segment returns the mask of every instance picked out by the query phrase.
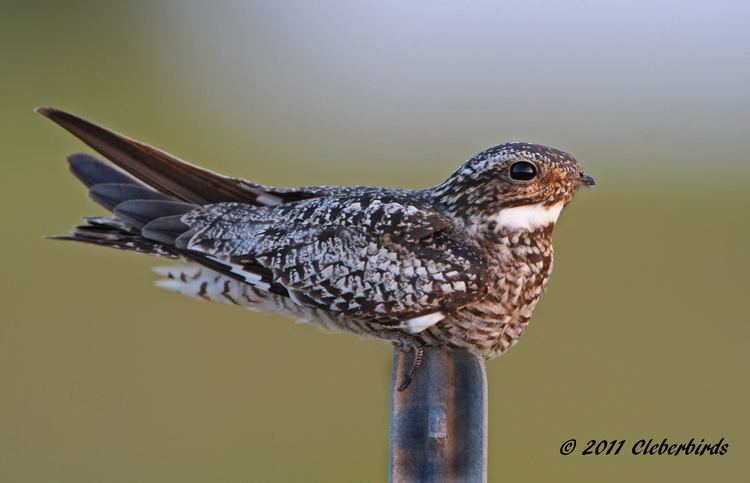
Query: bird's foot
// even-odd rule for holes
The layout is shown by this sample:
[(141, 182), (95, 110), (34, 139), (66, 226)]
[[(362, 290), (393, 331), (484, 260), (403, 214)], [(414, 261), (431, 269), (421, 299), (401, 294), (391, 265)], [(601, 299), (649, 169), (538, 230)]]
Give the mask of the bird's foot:
[(410, 350), (414, 353), (414, 357), (411, 366), (398, 390), (400, 392), (406, 389), (411, 383), (422, 364), (424, 352), (424, 346), (412, 346)]

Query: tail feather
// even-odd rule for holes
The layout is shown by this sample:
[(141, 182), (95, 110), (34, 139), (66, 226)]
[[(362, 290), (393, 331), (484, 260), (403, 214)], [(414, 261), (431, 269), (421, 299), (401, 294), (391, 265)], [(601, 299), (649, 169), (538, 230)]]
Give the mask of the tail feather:
[(127, 250), (150, 255), (175, 259), (179, 258), (178, 252), (172, 247), (168, 245), (144, 238), (138, 234), (115, 227), (102, 224), (89, 224), (76, 227), (71, 234), (67, 235), (49, 237), (50, 239), (61, 240), (75, 241), (118, 249)]
[(82, 182), (85, 186), (90, 187), (97, 184), (106, 183), (133, 184), (140, 185), (138, 181), (121, 171), (85, 153), (75, 153), (68, 156), (69, 168), (72, 174)]
[[(192, 234), (190, 227), (181, 221), (182, 215), (178, 215), (166, 216), (155, 219), (144, 225), (141, 231), (144, 237), (171, 245), (177, 246), (177, 242), (178, 238), (188, 233)], [(185, 248), (181, 246), (180, 248)]]
[(181, 215), (197, 207), (195, 205), (179, 202), (174, 198), (147, 187), (137, 180), (117, 169), (87, 154), (78, 153), (68, 156), (70, 169), (73, 175), (89, 188), (89, 197), (100, 205), (114, 213), (114, 217), (83, 217), (88, 224), (76, 227), (69, 235), (50, 237), (54, 239), (75, 241), (171, 258), (178, 258), (178, 250), (161, 240), (148, 238), (142, 235), (140, 228), (151, 221), (163, 216)]
[[(174, 247), (174, 240), (188, 228), (179, 222), (181, 215), (197, 208), (197, 205), (181, 202), (170, 196), (151, 189), (124, 173), (86, 154), (75, 154), (68, 157), (71, 171), (89, 190), (90, 198), (105, 208), (113, 212), (114, 216), (105, 217), (99, 216), (83, 217), (87, 224), (76, 227), (69, 235), (49, 237), (53, 239), (75, 241), (171, 258), (179, 258), (179, 250)], [(157, 232), (154, 237), (143, 235), (141, 228), (151, 222), (165, 217), (173, 222), (174, 234), (170, 237), (168, 232)], [(163, 227), (168, 226), (161, 223), (153, 226)]]
[(113, 183), (101, 183), (92, 185), (89, 190), (89, 197), (96, 202), (105, 208), (111, 211), (116, 206), (124, 201), (133, 200), (162, 200), (166, 201), (175, 199), (139, 184)]
[(190, 204), (177, 201), (131, 199), (122, 202), (116, 205), (113, 210), (114, 214), (128, 224), (139, 229), (148, 223), (159, 218), (184, 214), (196, 209), (197, 206)]

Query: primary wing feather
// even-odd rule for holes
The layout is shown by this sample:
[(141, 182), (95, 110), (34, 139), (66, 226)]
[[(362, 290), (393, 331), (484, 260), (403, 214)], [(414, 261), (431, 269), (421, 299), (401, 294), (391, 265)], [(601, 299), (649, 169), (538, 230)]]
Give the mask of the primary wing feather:
[[(186, 162), (166, 152), (103, 127), (61, 110), (49, 107), (38, 107), (36, 111), (53, 121), (84, 142), (131, 175), (158, 191), (184, 201), (201, 204), (236, 201), (259, 206), (275, 205), (325, 195), (336, 190), (336, 187), (286, 188), (271, 188), (250, 181), (224, 176)], [(104, 169), (107, 175), (118, 172), (85, 154), (76, 154), (71, 161), (76, 161), (83, 173), (74, 172), (84, 183), (89, 184), (89, 175), (99, 176), (99, 169)], [(108, 182), (136, 182), (131, 177), (120, 174)]]

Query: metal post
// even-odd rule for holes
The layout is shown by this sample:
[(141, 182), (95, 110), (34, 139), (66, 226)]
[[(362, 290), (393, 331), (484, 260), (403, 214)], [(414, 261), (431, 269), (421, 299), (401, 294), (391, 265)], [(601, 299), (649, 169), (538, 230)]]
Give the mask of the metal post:
[(394, 354), (391, 389), (389, 480), (394, 483), (420, 481), (433, 482), (487, 482), (487, 387), (484, 360), (467, 351), (427, 347), (424, 352), (423, 362), (410, 385), (402, 391), (397, 391), (411, 365), (415, 353), (396, 349)]

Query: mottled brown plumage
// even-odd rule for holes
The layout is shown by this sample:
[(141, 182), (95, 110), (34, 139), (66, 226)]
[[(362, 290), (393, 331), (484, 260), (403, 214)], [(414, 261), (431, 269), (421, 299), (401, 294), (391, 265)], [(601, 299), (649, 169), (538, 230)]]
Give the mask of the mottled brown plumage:
[(551, 233), (558, 215), (580, 186), (594, 184), (570, 155), (554, 149), (526, 143), (508, 143), (487, 150), (466, 161), (447, 181), (431, 189), (411, 190), (364, 187), (333, 187), (273, 188), (238, 179), (224, 177), (186, 163), (166, 153), (57, 110), (43, 107), (39, 112), (61, 125), (141, 182), (89, 156), (80, 154), (69, 157), (72, 172), (88, 186), (91, 198), (114, 213), (112, 217), (91, 217), (71, 234), (62, 238), (186, 260), (190, 263), (156, 269), (164, 278), (157, 285), (191, 296), (285, 314), (329, 328), (388, 340), (407, 346), (435, 345), (466, 348), (490, 358), (507, 350), (523, 333), (535, 306), (546, 287), (553, 259)]

